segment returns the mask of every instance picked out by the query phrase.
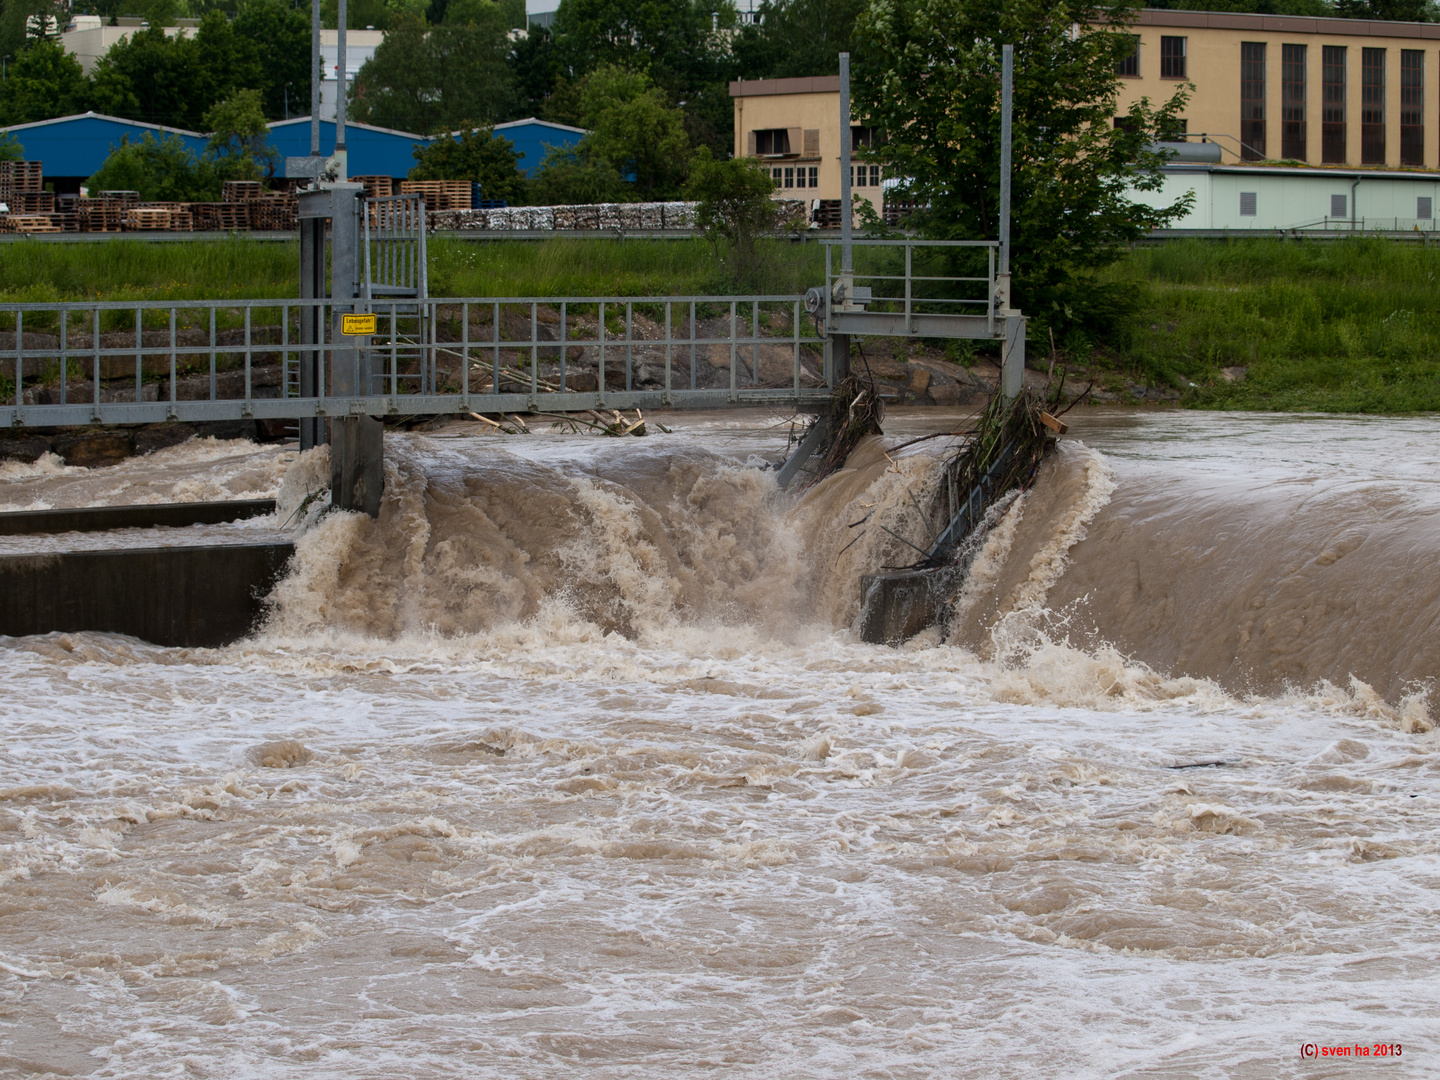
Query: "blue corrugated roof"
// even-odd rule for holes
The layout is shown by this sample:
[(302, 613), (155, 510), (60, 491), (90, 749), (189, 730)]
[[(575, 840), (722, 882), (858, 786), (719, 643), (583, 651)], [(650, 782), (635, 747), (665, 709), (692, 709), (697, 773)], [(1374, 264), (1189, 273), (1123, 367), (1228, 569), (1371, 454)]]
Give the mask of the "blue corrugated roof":
[[(431, 141), (427, 137), (401, 131), (346, 122), (347, 170), (349, 175), (373, 175), (405, 177), (416, 164), (412, 150)], [(304, 156), (310, 153), (311, 124), (308, 116), (270, 124), (270, 141), (282, 158), (289, 156)], [(321, 119), (321, 152), (328, 156), (334, 152), (336, 124), (333, 120)]]
[(111, 151), (126, 135), (135, 142), (148, 133), (161, 140), (166, 134), (176, 135), (196, 154), (204, 153), (207, 143), (206, 136), (193, 132), (88, 112), (83, 114), (12, 126), (3, 130), (13, 134), (23, 147), (25, 160), (42, 161), (46, 176), (88, 177), (97, 171)]
[(547, 152), (546, 146), (565, 148), (572, 147), (590, 133), (584, 129), (533, 118), (528, 118), (494, 126), (496, 134), (512, 142), (520, 155), (519, 168), (528, 175), (533, 176), (540, 166)]
[[(111, 151), (126, 135), (135, 141), (149, 132), (159, 139), (173, 133), (198, 155), (206, 151), (207, 135), (90, 112), (0, 129), (14, 134), (24, 148), (25, 159), (43, 161), (46, 176), (88, 177), (97, 171)], [(415, 164), (413, 149), (431, 141), (425, 136), (362, 124), (347, 123), (348, 174), (405, 177)], [(495, 133), (513, 142), (520, 157), (519, 168), (530, 176), (539, 169), (549, 146), (570, 148), (589, 133), (582, 128), (529, 118), (495, 126)], [(270, 141), (281, 157), (307, 155), (310, 150), (310, 121), (308, 116), (270, 124)], [(321, 121), (321, 150), (328, 156), (334, 152), (335, 121)]]

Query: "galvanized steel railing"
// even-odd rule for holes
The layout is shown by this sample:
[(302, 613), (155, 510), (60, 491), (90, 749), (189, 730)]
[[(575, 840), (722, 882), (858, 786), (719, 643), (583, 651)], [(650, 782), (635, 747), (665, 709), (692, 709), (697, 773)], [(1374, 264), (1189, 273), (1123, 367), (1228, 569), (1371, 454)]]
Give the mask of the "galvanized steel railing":
[[(753, 296), (497, 298), (330, 300), (237, 300), (0, 305), (0, 427), (383, 415), (433, 415), (471, 412), (572, 411), (594, 408), (715, 407), (743, 404), (794, 404), (827, 397), (834, 379), (822, 336), (806, 331), (801, 296)], [(339, 325), (338, 314), (367, 309), (378, 317), (377, 334), (349, 339), (328, 330), (319, 345), (299, 342), (302, 312), (327, 329)], [(335, 355), (358, 358), (360, 396), (327, 394)], [(301, 398), (297, 373), (301, 363), (315, 363), (317, 394)]]

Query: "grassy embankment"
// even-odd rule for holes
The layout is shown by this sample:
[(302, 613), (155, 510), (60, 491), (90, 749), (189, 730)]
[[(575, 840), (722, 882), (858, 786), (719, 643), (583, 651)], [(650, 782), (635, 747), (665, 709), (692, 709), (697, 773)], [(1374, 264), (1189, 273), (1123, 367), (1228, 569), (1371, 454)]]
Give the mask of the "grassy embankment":
[[(1375, 240), (1289, 242), (1268, 240), (1192, 241), (1135, 250), (1106, 276), (1133, 289), (1140, 307), (1134, 324), (1088, 355), (1067, 357), (1118, 389), (1137, 383), (1177, 387), (1185, 404), (1224, 408), (1385, 412), (1440, 410), (1440, 249)], [(21, 243), (0, 245), (0, 301), (281, 297), (295, 295), (296, 245), (238, 240), (162, 244), (125, 240), (85, 244)], [(704, 241), (558, 240), (542, 244), (435, 239), (430, 245), (430, 282), (433, 295), (679, 295), (730, 291), (724, 275)], [(798, 292), (822, 280), (824, 255), (818, 245), (777, 243), (771, 247), (766, 281), (751, 284), (768, 292)], [(1245, 368), (1243, 378), (1226, 382), (1224, 368)], [(1038, 340), (1031, 349), (1038, 358), (1045, 352)]]
[[(1189, 241), (1136, 250), (1109, 272), (1112, 279), (1134, 285), (1140, 297), (1140, 313), (1125, 342), (1095, 358), (1120, 373), (1182, 389), (1185, 403), (1204, 407), (1390, 413), (1440, 409), (1440, 247), (1376, 240), (1286, 242), (1266, 239), (1224, 242)], [(1220, 372), (1225, 368), (1245, 368), (1243, 378), (1227, 383)]]

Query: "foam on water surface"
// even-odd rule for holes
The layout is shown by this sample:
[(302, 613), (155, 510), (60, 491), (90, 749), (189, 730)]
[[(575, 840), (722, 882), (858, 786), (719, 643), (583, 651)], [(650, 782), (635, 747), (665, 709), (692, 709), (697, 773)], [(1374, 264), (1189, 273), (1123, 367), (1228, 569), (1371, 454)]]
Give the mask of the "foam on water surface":
[[(166, 650), (107, 635), (57, 635), (4, 642), (6, 739), (0, 747), (0, 1068), (120, 1076), (814, 1076), (1307, 1076), (1301, 1043), (1402, 1042), (1397, 1075), (1425, 1075), (1435, 1051), (1440, 759), (1423, 697), (1381, 692), (1337, 669), (1261, 697), (1239, 682), (1146, 666), (1056, 609), (1056, 598), (1127, 503), (1131, 486), (1167, 466), (1178, 486), (1197, 463), (1157, 464), (1154, 446), (1245, 456), (1197, 420), (1096, 423), (996, 523), (978, 559), (965, 617), (1004, 634), (926, 636), (899, 650), (861, 644), (850, 634), (860, 569), (904, 558), (904, 545), (859, 518), (923, 540), (906, 493), (932, 481), (924, 452), (889, 460), (875, 443), (793, 509), (742, 463), (771, 435), (719, 445), (703, 434), (625, 444), (595, 439), (515, 452), (516, 440), (393, 439), (381, 521), (332, 514), (306, 532), (266, 633), (224, 650)], [(1346, 469), (1355, 486), (1400, 491), (1369, 442)], [(1316, 421), (1308, 437), (1286, 426), (1297, 459), (1333, 452), (1338, 421)], [(1267, 486), (1330, 467), (1273, 460)], [(1384, 421), (1397, 439), (1434, 446), (1411, 422)]]

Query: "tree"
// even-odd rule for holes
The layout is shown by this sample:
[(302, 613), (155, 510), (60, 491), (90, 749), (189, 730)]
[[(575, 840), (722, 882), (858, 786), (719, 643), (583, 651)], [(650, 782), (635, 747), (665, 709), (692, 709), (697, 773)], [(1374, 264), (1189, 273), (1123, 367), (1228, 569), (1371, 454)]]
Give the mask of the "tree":
[(413, 20), (388, 33), (372, 59), (361, 68), (353, 85), (351, 115), (358, 121), (425, 134), (465, 127), (491, 125), (504, 119), (514, 98), (507, 61), (508, 37), (498, 20), (480, 25), (449, 25), (432, 28)]
[(756, 241), (761, 234), (777, 227), (781, 221), (781, 205), (772, 198), (775, 186), (768, 170), (753, 159), (739, 158), (717, 161), (707, 148), (701, 148), (694, 156), (685, 190), (687, 198), (697, 201), (696, 224), (715, 249), (717, 256), (724, 259), (734, 282), (740, 284), (751, 279), (758, 269)]
[(681, 104), (690, 137), (710, 144), (720, 154), (730, 145), (732, 105), (724, 84), (737, 72), (729, 43), (737, 22), (733, 3), (710, 3), (703, 0), (562, 0), (554, 18), (553, 31), (559, 70), (572, 80), (581, 79), (604, 67), (618, 67), (643, 73), (671, 100)]
[(635, 190), (613, 166), (589, 152), (583, 141), (571, 149), (555, 148), (550, 150), (528, 185), (528, 200), (535, 205), (562, 205), (636, 201)]
[(19, 161), (24, 160), (24, 146), (9, 132), (0, 134), (0, 161)]
[(1015, 45), (1012, 247), (1013, 296), (1017, 307), (1053, 326), (1097, 331), (1115, 320), (1126, 298), (1097, 284), (1093, 272), (1118, 257), (1125, 244), (1174, 219), (1187, 207), (1185, 200), (1159, 211), (1135, 203), (1126, 196), (1132, 185), (1158, 190), (1164, 158), (1146, 149), (1161, 131), (1172, 129), (1188, 96), (1183, 88), (1157, 110), (1146, 99), (1134, 104), (1116, 126), (1117, 61), (1133, 47), (1128, 29), (1136, 9), (1135, 0), (1079, 0), (1064, 6), (1048, 0), (875, 0), (856, 28), (859, 53), (852, 79), (858, 122), (877, 125), (885, 136), (869, 153), (893, 177), (904, 177), (907, 196), (929, 206), (914, 221), (929, 237), (992, 240), (998, 233), (1000, 45)]
[(212, 201), (220, 196), (220, 178), (213, 161), (208, 158), (197, 158), (177, 135), (168, 134), (160, 141), (148, 132), (142, 140), (132, 141), (126, 137), (113, 149), (100, 168), (88, 181), (88, 190), (93, 194), (108, 190), (132, 190), (140, 192), (141, 201)]
[(295, 7), (283, 0), (246, 0), (232, 24), (237, 38), (248, 43), (254, 51), (255, 74), (253, 80), (241, 84), (261, 91), (264, 114), (273, 120), (308, 113), (311, 83), (310, 64), (311, 39), (308, 8)]
[(43, 38), (35, 41), (16, 58), (9, 68), (8, 76), (0, 85), (0, 124), (11, 125), (36, 121), (83, 112), (88, 106), (89, 87), (80, 63), (56, 42)]
[(461, 132), (458, 139), (446, 136), (412, 150), (418, 164), (410, 170), (409, 177), (414, 180), (467, 180), (480, 183), (484, 199), (501, 199), (513, 204), (523, 202), (525, 178), (518, 168), (519, 155), (511, 141), (497, 136), (488, 128)]
[(851, 50), (855, 21), (866, 6), (868, 0), (765, 0), (760, 7), (760, 22), (745, 25), (736, 36), (733, 47), (740, 74), (747, 78), (760, 79), (815, 76), (838, 73), (838, 53)]
[(97, 63), (92, 79), (92, 102), (98, 111), (142, 121), (197, 130), (207, 109), (217, 100), (217, 79), (227, 78), (223, 58), (217, 71), (215, 56), (203, 57), (195, 41), (179, 36), (168, 38), (160, 26), (149, 26), (113, 46)]
[(263, 109), (260, 90), (242, 90), (211, 108), (204, 116), (204, 126), (211, 131), (207, 151), (221, 179), (241, 179), (256, 180), (273, 176), (278, 160), (277, 152), (268, 140), (269, 131)]
[(690, 148), (681, 111), (669, 104), (663, 92), (643, 74), (608, 65), (589, 74), (580, 90), (584, 122), (593, 132), (584, 139), (586, 153), (609, 164), (616, 172), (631, 177), (640, 198), (651, 199), (675, 192), (682, 180)]

